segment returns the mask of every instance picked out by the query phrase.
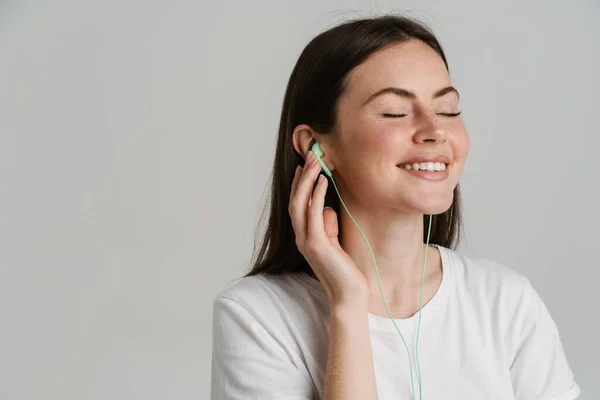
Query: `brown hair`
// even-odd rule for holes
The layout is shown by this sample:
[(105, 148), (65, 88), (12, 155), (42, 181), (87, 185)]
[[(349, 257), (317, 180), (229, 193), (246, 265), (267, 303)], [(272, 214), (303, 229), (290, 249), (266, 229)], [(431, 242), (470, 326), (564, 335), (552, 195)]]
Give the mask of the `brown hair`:
[[(292, 132), (297, 125), (306, 124), (319, 133), (330, 133), (337, 124), (337, 103), (347, 84), (346, 79), (348, 72), (366, 60), (371, 54), (388, 46), (414, 39), (422, 41), (438, 52), (449, 72), (447, 60), (440, 44), (432, 32), (422, 23), (403, 16), (385, 15), (373, 18), (351, 20), (323, 32), (310, 41), (301, 54), (291, 74), (284, 97), (275, 156), (272, 172), (270, 210), (268, 223), (258, 252), (255, 242), (251, 269), (245, 276), (261, 274), (280, 274), (293, 271), (303, 271), (313, 276), (310, 267), (295, 245), (295, 234), (288, 211), (292, 181), (296, 166), (304, 164), (304, 159), (294, 149), (292, 143)], [(453, 202), (450, 208), (443, 213), (433, 216), (430, 243), (455, 249), (460, 238), (461, 218), (460, 190), (457, 184), (453, 194)], [(332, 184), (327, 189), (325, 204), (331, 206), (340, 216), (340, 202)], [(424, 242), (428, 231), (429, 215), (424, 215)], [(259, 226), (266, 212), (267, 201), (259, 220)]]

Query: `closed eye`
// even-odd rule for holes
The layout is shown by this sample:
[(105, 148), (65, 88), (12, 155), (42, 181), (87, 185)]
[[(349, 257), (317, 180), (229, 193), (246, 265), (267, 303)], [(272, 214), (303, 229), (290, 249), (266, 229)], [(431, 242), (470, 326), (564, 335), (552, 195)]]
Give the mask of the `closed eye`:
[(439, 115), (441, 115), (449, 117), (455, 117), (460, 115), (461, 113), (461, 111), (460, 111), (456, 113), (439, 113)]
[[(407, 116), (407, 114), (395, 114), (386, 113), (382, 114), (384, 117), (395, 118), (399, 118)], [(456, 113), (438, 113), (438, 115), (440, 115), (448, 117), (454, 117), (459, 116), (462, 112), (460, 111)]]
[(393, 114), (386, 113), (382, 114), (384, 117), (397, 118), (403, 117), (407, 115), (408, 114)]

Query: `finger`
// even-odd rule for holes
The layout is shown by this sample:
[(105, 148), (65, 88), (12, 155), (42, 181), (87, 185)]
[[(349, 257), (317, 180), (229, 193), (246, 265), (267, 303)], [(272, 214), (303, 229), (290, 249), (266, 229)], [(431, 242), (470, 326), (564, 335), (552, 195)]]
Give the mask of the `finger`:
[(295, 235), (298, 241), (304, 241), (306, 236), (304, 232), (298, 217), (297, 202), (296, 197), (297, 189), (302, 173), (302, 167), (299, 165), (297, 165), (295, 171), (290, 194), (290, 198), (288, 206), (288, 209), (290, 216)]
[(332, 242), (332, 243), (339, 244), (338, 238), (339, 232), (339, 226), (338, 222), (337, 213), (331, 208), (325, 208), (323, 212), (324, 228), (326, 234)]
[(306, 237), (307, 221), (307, 215), (309, 202), (314, 186), (314, 182), (320, 170), (320, 166), (313, 154), (305, 165), (303, 169), (293, 198), (291, 199), (290, 204), (293, 211), (291, 214), (292, 221), (296, 235), (300, 241), (304, 241)]
[(320, 175), (318, 183), (314, 191), (311, 204), (308, 211), (308, 237), (324, 238), (326, 236), (324, 228), (323, 211), (326, 192), (327, 191), (328, 181), (324, 175)]
[(301, 168), (298, 164), (295, 169), (292, 184), (290, 196), (290, 201), (294, 196), (298, 185), (301, 169)]
[(311, 157), (307, 161), (302, 169), (297, 187), (296, 195), (305, 198), (307, 205), (310, 198), (315, 187), (315, 181), (321, 171), (321, 167), (318, 161), (311, 151)]

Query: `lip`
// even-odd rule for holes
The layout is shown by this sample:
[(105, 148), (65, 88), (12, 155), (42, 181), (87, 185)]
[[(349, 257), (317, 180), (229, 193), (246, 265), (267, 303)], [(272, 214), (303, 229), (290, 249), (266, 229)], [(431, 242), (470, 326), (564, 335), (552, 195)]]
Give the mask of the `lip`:
[(447, 165), (451, 163), (451, 159), (447, 156), (439, 154), (426, 154), (417, 156), (410, 159), (397, 164), (397, 166), (401, 167), (406, 164), (422, 163), (433, 162), (438, 162), (447, 164)]

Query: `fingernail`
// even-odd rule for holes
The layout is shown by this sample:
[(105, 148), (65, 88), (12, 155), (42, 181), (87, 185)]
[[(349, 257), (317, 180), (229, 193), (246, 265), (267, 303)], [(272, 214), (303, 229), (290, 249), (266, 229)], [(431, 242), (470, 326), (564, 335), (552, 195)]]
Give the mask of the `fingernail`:
[(329, 206), (325, 206), (324, 209), (331, 209), (333, 208)]

